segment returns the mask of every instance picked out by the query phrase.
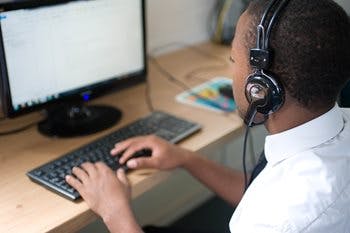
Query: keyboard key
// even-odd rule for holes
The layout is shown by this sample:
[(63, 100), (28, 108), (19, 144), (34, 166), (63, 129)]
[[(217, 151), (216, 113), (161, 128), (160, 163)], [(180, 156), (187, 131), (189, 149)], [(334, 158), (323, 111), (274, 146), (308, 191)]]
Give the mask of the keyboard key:
[[(85, 162), (96, 162), (101, 161), (114, 170), (121, 168), (128, 170), (128, 168), (124, 165), (119, 164), (118, 157), (113, 157), (109, 154), (111, 150), (117, 142), (136, 136), (155, 134), (170, 142), (175, 143), (195, 132), (201, 129), (199, 125), (162, 112), (154, 112), (147, 117), (138, 120), (110, 134), (77, 149), (64, 155), (59, 158), (29, 172), (27, 174), (30, 178), (42, 185), (47, 186), (47, 183), (53, 184), (48, 187), (68, 198), (74, 200), (81, 196), (70, 186), (64, 180), (66, 175), (72, 175), (72, 168), (80, 165)], [(138, 156), (150, 155), (151, 151), (143, 150)], [(70, 193), (72, 195), (66, 195), (63, 191)]]

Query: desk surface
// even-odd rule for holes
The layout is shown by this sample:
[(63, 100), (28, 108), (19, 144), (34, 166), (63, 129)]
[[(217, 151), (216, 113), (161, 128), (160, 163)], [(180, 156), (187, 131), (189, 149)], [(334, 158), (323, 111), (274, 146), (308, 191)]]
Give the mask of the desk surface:
[[(111, 132), (149, 113), (145, 100), (145, 83), (97, 99), (92, 103), (106, 103), (120, 108), (123, 112), (123, 118), (115, 127), (93, 135), (78, 138), (64, 139), (47, 138), (39, 134), (35, 127), (20, 133), (0, 138), (0, 232), (14, 233), (27, 232), (74, 232), (94, 220), (96, 216), (83, 201), (77, 202), (70, 201), (30, 181), (25, 174), (30, 170), (63, 154), (95, 139)], [(183, 91), (180, 87), (168, 80), (150, 62), (149, 67), (149, 78), (152, 102), (156, 109), (163, 110), (199, 123), (203, 126), (203, 130), (182, 142), (180, 146), (196, 151), (220, 143), (240, 131), (242, 127), (242, 122), (236, 114), (216, 113), (175, 102), (175, 95)], [(221, 61), (217, 58), (203, 55), (192, 49), (182, 49), (159, 57), (159, 63), (173, 75), (185, 82), (189, 86), (197, 85), (216, 76), (230, 76), (229, 65), (223, 66), (223, 62), (229, 57), (229, 48), (208, 43), (198, 46), (201, 50), (219, 57)], [(169, 173), (165, 172), (140, 170), (129, 173), (128, 177), (131, 181), (133, 190), (132, 194), (134, 198), (150, 189), (165, 179)], [(5, 125), (16, 127), (38, 119), (39, 114), (35, 113), (22, 118), (0, 123), (1, 131)], [(192, 76), (186, 75), (192, 72)]]

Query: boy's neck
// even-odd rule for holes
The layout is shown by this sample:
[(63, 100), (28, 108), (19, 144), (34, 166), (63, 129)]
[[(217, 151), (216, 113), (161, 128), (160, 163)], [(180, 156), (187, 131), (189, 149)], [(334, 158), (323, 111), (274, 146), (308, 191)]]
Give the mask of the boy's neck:
[(270, 115), (265, 125), (270, 134), (276, 134), (293, 128), (299, 126), (316, 118), (322, 115), (330, 110), (334, 106), (321, 108), (317, 110), (310, 110), (297, 104), (285, 104), (279, 111), (275, 113)]

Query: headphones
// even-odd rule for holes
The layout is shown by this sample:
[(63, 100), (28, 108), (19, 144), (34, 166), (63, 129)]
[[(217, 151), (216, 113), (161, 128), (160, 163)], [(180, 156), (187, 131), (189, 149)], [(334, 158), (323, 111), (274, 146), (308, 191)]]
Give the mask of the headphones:
[[(289, 0), (271, 0), (267, 7), (257, 28), (257, 39), (256, 48), (252, 48), (250, 51), (250, 65), (254, 68), (254, 72), (247, 77), (245, 88), (245, 96), (249, 103), (249, 106), (244, 121), (247, 126), (244, 138), (243, 149), (243, 157), (242, 155), (244, 178), (245, 192), (249, 186), (246, 165), (246, 154), (247, 140), (249, 132), (249, 128), (255, 125), (261, 124), (265, 122), (269, 115), (275, 112), (281, 108), (285, 99), (285, 95), (284, 88), (268, 69), (269, 69), (272, 59), (271, 51), (269, 49), (269, 42), (271, 31), (278, 16), (282, 9), (285, 7)], [(254, 122), (255, 117), (257, 113), (263, 114), (264, 120), (258, 123)], [(265, 22), (269, 13), (272, 15), (269, 21)], [(267, 29), (265, 30), (265, 24), (267, 25)]]
[[(257, 27), (257, 37), (256, 48), (252, 48), (250, 51), (250, 65), (254, 68), (254, 72), (247, 77), (245, 88), (245, 96), (249, 103), (249, 106), (244, 121), (248, 128), (258, 124), (264, 123), (268, 116), (280, 109), (284, 102), (285, 98), (285, 92), (283, 87), (280, 82), (276, 79), (272, 73), (268, 71), (272, 60), (272, 53), (269, 47), (269, 42), (272, 29), (279, 14), (286, 5), (289, 0), (271, 0), (265, 11), (259, 24)], [(260, 113), (264, 115), (264, 121), (262, 122), (255, 123), (254, 120), (257, 113)], [(270, 11), (272, 15), (269, 21), (265, 21)]]

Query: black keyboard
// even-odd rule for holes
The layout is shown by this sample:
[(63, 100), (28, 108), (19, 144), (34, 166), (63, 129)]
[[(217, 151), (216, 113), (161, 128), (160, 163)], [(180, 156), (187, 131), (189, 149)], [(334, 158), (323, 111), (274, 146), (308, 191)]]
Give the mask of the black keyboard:
[[(170, 115), (166, 113), (157, 111), (144, 118), (142, 118), (108, 135), (94, 141), (43, 165), (28, 172), (27, 175), (30, 179), (59, 194), (69, 199), (74, 200), (78, 199), (81, 195), (65, 182), (65, 176), (71, 173), (72, 168), (80, 165), (85, 162), (94, 162), (101, 161), (105, 163), (114, 170), (115, 170), (123, 166), (118, 163), (118, 158), (110, 156), (110, 152), (116, 143), (131, 137), (154, 134), (172, 143), (176, 143), (199, 130), (201, 128), (198, 124)], [(143, 153), (147, 153), (146, 149)]]

